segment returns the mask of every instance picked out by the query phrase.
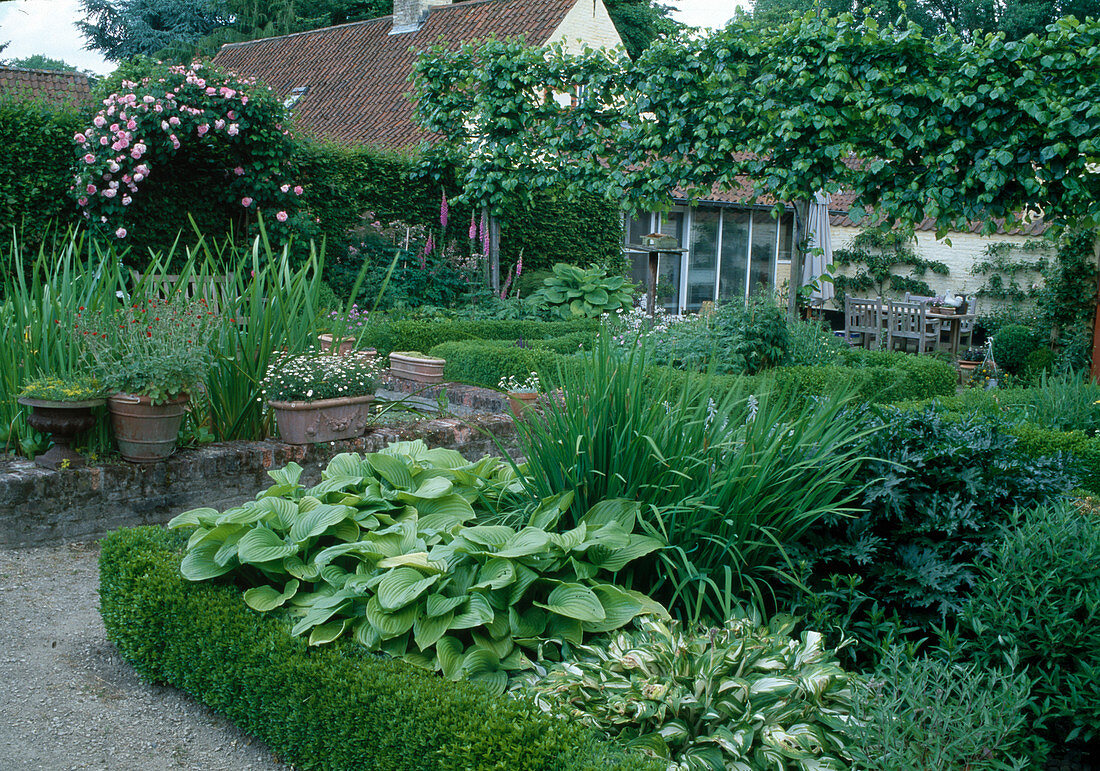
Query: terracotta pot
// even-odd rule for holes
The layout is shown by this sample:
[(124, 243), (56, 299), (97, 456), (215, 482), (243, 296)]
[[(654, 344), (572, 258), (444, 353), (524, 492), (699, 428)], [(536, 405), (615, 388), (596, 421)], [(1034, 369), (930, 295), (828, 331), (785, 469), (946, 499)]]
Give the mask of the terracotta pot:
[(395, 353), (390, 353), (390, 374), (396, 377), (405, 379), (424, 384), (442, 383), (445, 360), (431, 357), (416, 357)]
[(325, 351), (339, 355), (346, 355), (355, 349), (356, 338), (352, 337), (345, 337), (340, 339), (338, 351), (332, 334), (323, 334), (318, 336), (318, 340)]
[(309, 401), (286, 402), (272, 401), (267, 402), (274, 411), (281, 441), (291, 444), (301, 445), (355, 438), (363, 434), (369, 421), (370, 406), (375, 397), (368, 395)]
[(51, 434), (53, 445), (47, 452), (36, 457), (34, 461), (37, 466), (51, 469), (80, 467), (85, 464), (84, 458), (70, 448), (70, 444), (76, 435), (93, 427), (97, 420), (91, 410), (106, 403), (104, 399), (93, 399), (78, 401), (60, 401), (37, 399), (29, 397), (18, 397), (18, 404), (32, 408), (32, 413), (26, 417), (27, 423), (37, 431)]
[(960, 360), (958, 363), (959, 373), (959, 382), (964, 385), (968, 383), (974, 372), (981, 364), (983, 362), (975, 361)]
[(189, 397), (186, 393), (162, 403), (154, 404), (149, 396), (119, 393), (111, 396), (107, 400), (115, 435), (122, 457), (129, 462), (148, 463), (165, 459), (172, 455), (176, 449), (177, 437)]
[(518, 419), (523, 419), (526, 412), (534, 406), (538, 399), (540, 394), (536, 392), (508, 392), (507, 394), (513, 415)]

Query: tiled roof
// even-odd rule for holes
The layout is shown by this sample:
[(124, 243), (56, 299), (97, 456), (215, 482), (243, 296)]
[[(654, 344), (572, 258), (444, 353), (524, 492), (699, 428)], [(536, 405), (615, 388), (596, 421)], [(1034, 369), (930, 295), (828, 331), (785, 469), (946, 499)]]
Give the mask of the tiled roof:
[(29, 98), (44, 99), (53, 103), (83, 104), (90, 101), (90, 86), (88, 77), (84, 73), (15, 68), (0, 66), (0, 96), (16, 96), (20, 98)]
[(427, 136), (413, 121), (409, 77), (417, 51), (442, 42), (453, 49), (463, 42), (494, 37), (501, 40), (522, 37), (532, 46), (546, 43), (578, 0), (476, 0), (431, 8), (419, 30), (391, 35), (392, 16), (273, 38), (226, 45), (217, 54), (213, 62), (240, 75), (258, 78), (286, 99), (296, 87), (309, 89), (293, 107), (295, 129), (316, 137), (351, 144), (396, 149), (411, 147)]

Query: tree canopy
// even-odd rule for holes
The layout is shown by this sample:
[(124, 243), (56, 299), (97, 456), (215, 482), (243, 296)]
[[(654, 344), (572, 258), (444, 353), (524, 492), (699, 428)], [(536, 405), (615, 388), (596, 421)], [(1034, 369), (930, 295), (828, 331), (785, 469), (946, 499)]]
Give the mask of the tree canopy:
[(7, 66), (16, 68), (46, 70), (68, 72), (73, 72), (78, 71), (77, 67), (59, 59), (54, 59), (41, 54), (36, 54), (26, 57), (0, 60), (0, 64)]
[(1100, 16), (1100, 0), (1014, 0), (1010, 3), (999, 0), (855, 0), (755, 0), (750, 15), (753, 20), (767, 25), (786, 22), (792, 17), (811, 11), (836, 15), (850, 12), (856, 15), (864, 12), (883, 24), (899, 20), (916, 23), (927, 34), (932, 35), (944, 32), (950, 27), (965, 37), (971, 37), (978, 32), (1003, 32), (1009, 40), (1021, 39), (1032, 33), (1043, 34), (1048, 26), (1061, 17), (1072, 15), (1080, 19)]
[[(1012, 42), (995, 35), (967, 41), (953, 35), (925, 36), (917, 26), (881, 26), (872, 19), (809, 15), (765, 31), (755, 24), (736, 21), (718, 32), (656, 41), (636, 62), (604, 51), (571, 56), (559, 48), (545, 51), (500, 41), (448, 51), (439, 48), (420, 58), (416, 67), (417, 108), (425, 127), (443, 137), (442, 150), (466, 161), (465, 195), (492, 204), (513, 190), (534, 190), (559, 184), (605, 194), (634, 208), (666, 206), (676, 185), (700, 196), (714, 185), (736, 188), (746, 185), (762, 200), (806, 200), (818, 189), (854, 193), (853, 216), (871, 208), (885, 218), (915, 223), (931, 216), (943, 230), (969, 222), (1012, 221), (1023, 212), (1041, 212), (1049, 222), (1100, 222), (1100, 78), (1100, 23), (1062, 19), (1046, 34)], [(544, 98), (548, 91), (573, 95), (573, 100)]]

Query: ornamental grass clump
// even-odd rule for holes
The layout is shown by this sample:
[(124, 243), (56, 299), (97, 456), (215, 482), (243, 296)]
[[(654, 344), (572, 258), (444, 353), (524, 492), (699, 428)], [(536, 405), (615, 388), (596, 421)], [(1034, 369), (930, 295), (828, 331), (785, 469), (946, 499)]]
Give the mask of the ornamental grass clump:
[(270, 364), (261, 387), (261, 397), (270, 402), (296, 402), (373, 395), (380, 381), (381, 368), (371, 355), (355, 351), (347, 355), (331, 355), (311, 346), (304, 354), (286, 356)]
[(107, 391), (149, 396), (155, 404), (187, 393), (204, 380), (213, 359), (210, 342), (222, 320), (210, 307), (205, 299), (190, 302), (176, 296), (169, 299), (149, 298), (116, 309), (95, 313), (78, 311), (75, 326), (92, 373), (102, 381)]
[(573, 658), (521, 679), (513, 688), (528, 693), (542, 709), (591, 727), (670, 762), (669, 769), (796, 769), (822, 771), (847, 769), (844, 759), (844, 734), (851, 707), (849, 678), (816, 632), (803, 632), (800, 639), (790, 637), (795, 620), (781, 617), (764, 626), (756, 617), (736, 617), (718, 628), (689, 631), (678, 625), (642, 616), (633, 630), (622, 630), (601, 641), (573, 647)]

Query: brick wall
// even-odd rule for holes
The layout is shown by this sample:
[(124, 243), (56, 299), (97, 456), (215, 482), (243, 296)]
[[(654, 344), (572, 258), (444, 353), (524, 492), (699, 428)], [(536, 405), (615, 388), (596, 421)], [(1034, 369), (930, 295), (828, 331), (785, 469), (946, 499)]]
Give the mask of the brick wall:
[(272, 483), (266, 472), (293, 461), (304, 467), (303, 481), (308, 485), (320, 481), (320, 471), (330, 458), (343, 451), (375, 452), (392, 442), (422, 439), (430, 446), (456, 449), (472, 460), (501, 453), (493, 440), (499, 441), (510, 454), (514, 454), (514, 427), (510, 418), (498, 415), (462, 420), (450, 418), (403, 425), (379, 426), (360, 439), (321, 445), (297, 446), (271, 441), (218, 443), (191, 450), (181, 450), (164, 462), (143, 465), (120, 462), (100, 466), (58, 471), (45, 470), (24, 459), (0, 463), (0, 549), (94, 539), (120, 527), (147, 524), (163, 524), (180, 512), (203, 506), (223, 509), (251, 498)]

